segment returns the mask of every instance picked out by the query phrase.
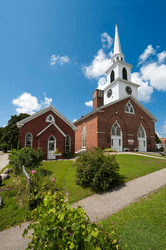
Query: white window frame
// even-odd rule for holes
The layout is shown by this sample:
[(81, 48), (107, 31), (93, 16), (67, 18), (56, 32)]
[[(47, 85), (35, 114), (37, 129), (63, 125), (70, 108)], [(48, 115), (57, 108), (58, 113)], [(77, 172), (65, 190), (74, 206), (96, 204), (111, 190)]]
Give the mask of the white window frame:
[[(52, 114), (49, 114), (46, 119), (46, 122), (51, 122), (49, 123), (54, 122), (55, 124), (55, 120)], [(50, 116), (52, 119), (50, 121)]]
[(82, 129), (82, 148), (86, 148), (86, 126), (84, 125)]
[[(72, 152), (71, 151), (71, 137), (68, 135), (66, 135), (65, 142), (65, 154)], [(67, 140), (67, 136), (69, 140), (69, 145), (66, 145)], [(69, 147), (69, 151), (67, 152), (66, 148)]]
[(27, 142), (26, 142), (28, 134), (29, 135), (30, 135), (32, 136), (28, 138), (31, 138), (31, 146), (29, 147), (32, 147), (33, 140), (33, 136), (32, 135), (30, 132), (28, 132), (25, 137), (25, 148), (30, 146), (27, 146)]
[[(134, 114), (135, 114), (135, 112), (133, 106), (130, 101), (125, 105), (125, 113)], [(129, 111), (126, 111), (126, 106), (128, 106)], [(133, 112), (130, 111), (131, 107), (133, 110)], [(130, 108), (129, 106), (130, 103)]]

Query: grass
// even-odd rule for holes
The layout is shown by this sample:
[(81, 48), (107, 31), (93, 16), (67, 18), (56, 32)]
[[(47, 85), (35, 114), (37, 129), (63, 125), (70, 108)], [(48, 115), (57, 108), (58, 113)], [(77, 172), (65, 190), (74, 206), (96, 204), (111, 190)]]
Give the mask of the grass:
[[(133, 203), (127, 207), (110, 216), (109, 218), (105, 219), (99, 223), (109, 234), (113, 231), (110, 225), (114, 224), (116, 231), (118, 235), (118, 240), (120, 245), (123, 249), (134, 250), (138, 249), (139, 250), (160, 250), (166, 249), (166, 207), (165, 203), (166, 197), (166, 186), (163, 187), (155, 192), (144, 197)], [(127, 244), (127, 247), (124, 246)]]
[[(14, 174), (10, 173), (10, 179), (3, 181), (0, 194), (2, 197), (4, 202), (4, 206), (0, 210), (0, 230), (4, 230), (8, 226), (12, 226), (22, 221), (25, 217), (26, 211), (27, 213), (27, 208), (23, 202), (26, 192), (23, 185), (20, 180), (15, 178)], [(54, 178), (56, 179), (57, 186), (68, 196), (68, 200), (70, 204), (86, 197), (92, 195), (97, 192), (90, 187), (83, 187), (79, 185), (75, 182), (75, 167), (72, 161), (67, 160), (65, 161), (59, 161), (43, 162), (43, 170), (48, 171), (50, 180)], [(121, 178), (119, 182), (114, 184), (114, 186), (139, 177), (166, 167), (166, 161), (158, 159), (135, 155), (117, 155), (116, 157), (120, 167), (120, 174)], [(13, 187), (21, 184), (22, 192), (20, 193), (16, 192)], [(9, 189), (5, 191), (6, 188), (10, 188)], [(1, 172), (5, 171), (3, 169)]]

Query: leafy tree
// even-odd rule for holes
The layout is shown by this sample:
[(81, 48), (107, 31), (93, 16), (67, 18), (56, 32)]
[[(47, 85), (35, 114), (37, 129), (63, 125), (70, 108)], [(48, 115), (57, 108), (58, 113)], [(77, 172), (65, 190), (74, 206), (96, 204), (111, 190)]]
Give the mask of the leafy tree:
[(24, 119), (30, 115), (25, 113), (24, 114), (22, 113), (18, 115), (11, 116), (11, 118), (8, 122), (8, 124), (7, 126), (3, 128), (3, 134), (2, 132), (1, 142), (2, 144), (5, 143), (8, 145), (8, 149), (10, 149), (12, 144), (12, 148), (16, 149), (18, 144), (18, 140), (19, 130), (16, 124), (18, 122)]
[(158, 136), (156, 132), (155, 134), (155, 143), (161, 143), (161, 141)]

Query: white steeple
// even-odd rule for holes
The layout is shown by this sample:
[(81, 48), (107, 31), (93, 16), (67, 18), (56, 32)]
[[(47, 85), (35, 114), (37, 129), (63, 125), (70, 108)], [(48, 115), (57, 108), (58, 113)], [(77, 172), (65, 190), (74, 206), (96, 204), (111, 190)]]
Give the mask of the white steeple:
[(118, 33), (117, 25), (116, 24), (115, 33), (114, 48), (114, 55), (117, 54), (122, 53), (121, 48), (120, 41)]

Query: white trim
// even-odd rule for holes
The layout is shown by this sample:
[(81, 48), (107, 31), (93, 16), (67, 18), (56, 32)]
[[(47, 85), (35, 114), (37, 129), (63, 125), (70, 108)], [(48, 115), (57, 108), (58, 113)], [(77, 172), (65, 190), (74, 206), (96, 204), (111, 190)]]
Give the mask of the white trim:
[(61, 119), (67, 124), (75, 131), (77, 130), (76, 126), (72, 123), (64, 116), (56, 109), (51, 105), (38, 112), (18, 122), (17, 121), (17, 126), (20, 127), (24, 126), (24, 124), (40, 116), (41, 115), (46, 113), (47, 112), (51, 111), (53, 112)]
[(126, 134), (129, 136), (134, 136), (134, 134)]
[(117, 103), (128, 98), (128, 99), (130, 98), (145, 112), (152, 120), (154, 122), (159, 121), (155, 118), (157, 117), (155, 117), (143, 106), (135, 97), (126, 95), (126, 96), (112, 102), (105, 105), (101, 106), (89, 113), (83, 117), (82, 117), (76, 121), (74, 122), (73, 123), (73, 124), (77, 124), (83, 120), (94, 114), (98, 112), (105, 112), (105, 111), (101, 109), (104, 109)]
[(41, 131), (38, 133), (36, 137), (37, 137), (43, 133), (45, 131), (52, 125), (54, 125), (64, 137), (66, 137), (65, 133), (54, 123), (53, 122), (51, 123)]
[[(111, 69), (115, 67), (117, 63), (118, 64), (120, 65), (121, 64), (130, 68), (134, 67), (133, 66), (123, 61), (119, 60), (117, 61), (110, 66), (105, 72), (107, 75), (111, 70)], [(118, 54), (114, 55), (111, 59), (114, 59), (117, 55)], [(123, 55), (124, 58), (124, 54), (120, 53), (119, 56)]]
[[(130, 99), (125, 106), (125, 113), (132, 114), (134, 115), (135, 113), (135, 111), (133, 106), (130, 101)], [(126, 106), (128, 106), (128, 108), (130, 111), (132, 107), (133, 111), (134, 112), (126, 111), (126, 110)], [(127, 105), (130, 104), (130, 107)]]
[(119, 77), (117, 77), (117, 78), (103, 89), (103, 91), (106, 91), (113, 85), (118, 81), (120, 81), (126, 83), (128, 85), (132, 85), (138, 87), (140, 87), (140, 85), (136, 83), (134, 83), (132, 82)]
[[(50, 114), (49, 114), (46, 119), (46, 122), (55, 122), (55, 118)], [(52, 118), (52, 120), (49, 120), (50, 115)]]
[(25, 149), (27, 147), (26, 144), (26, 136), (29, 134), (31, 134), (31, 146), (29, 147), (32, 147), (33, 143), (33, 136), (31, 132), (28, 132), (25, 136)]
[(101, 133), (105, 134), (107, 132), (101, 132), (97, 131), (96, 133)]

